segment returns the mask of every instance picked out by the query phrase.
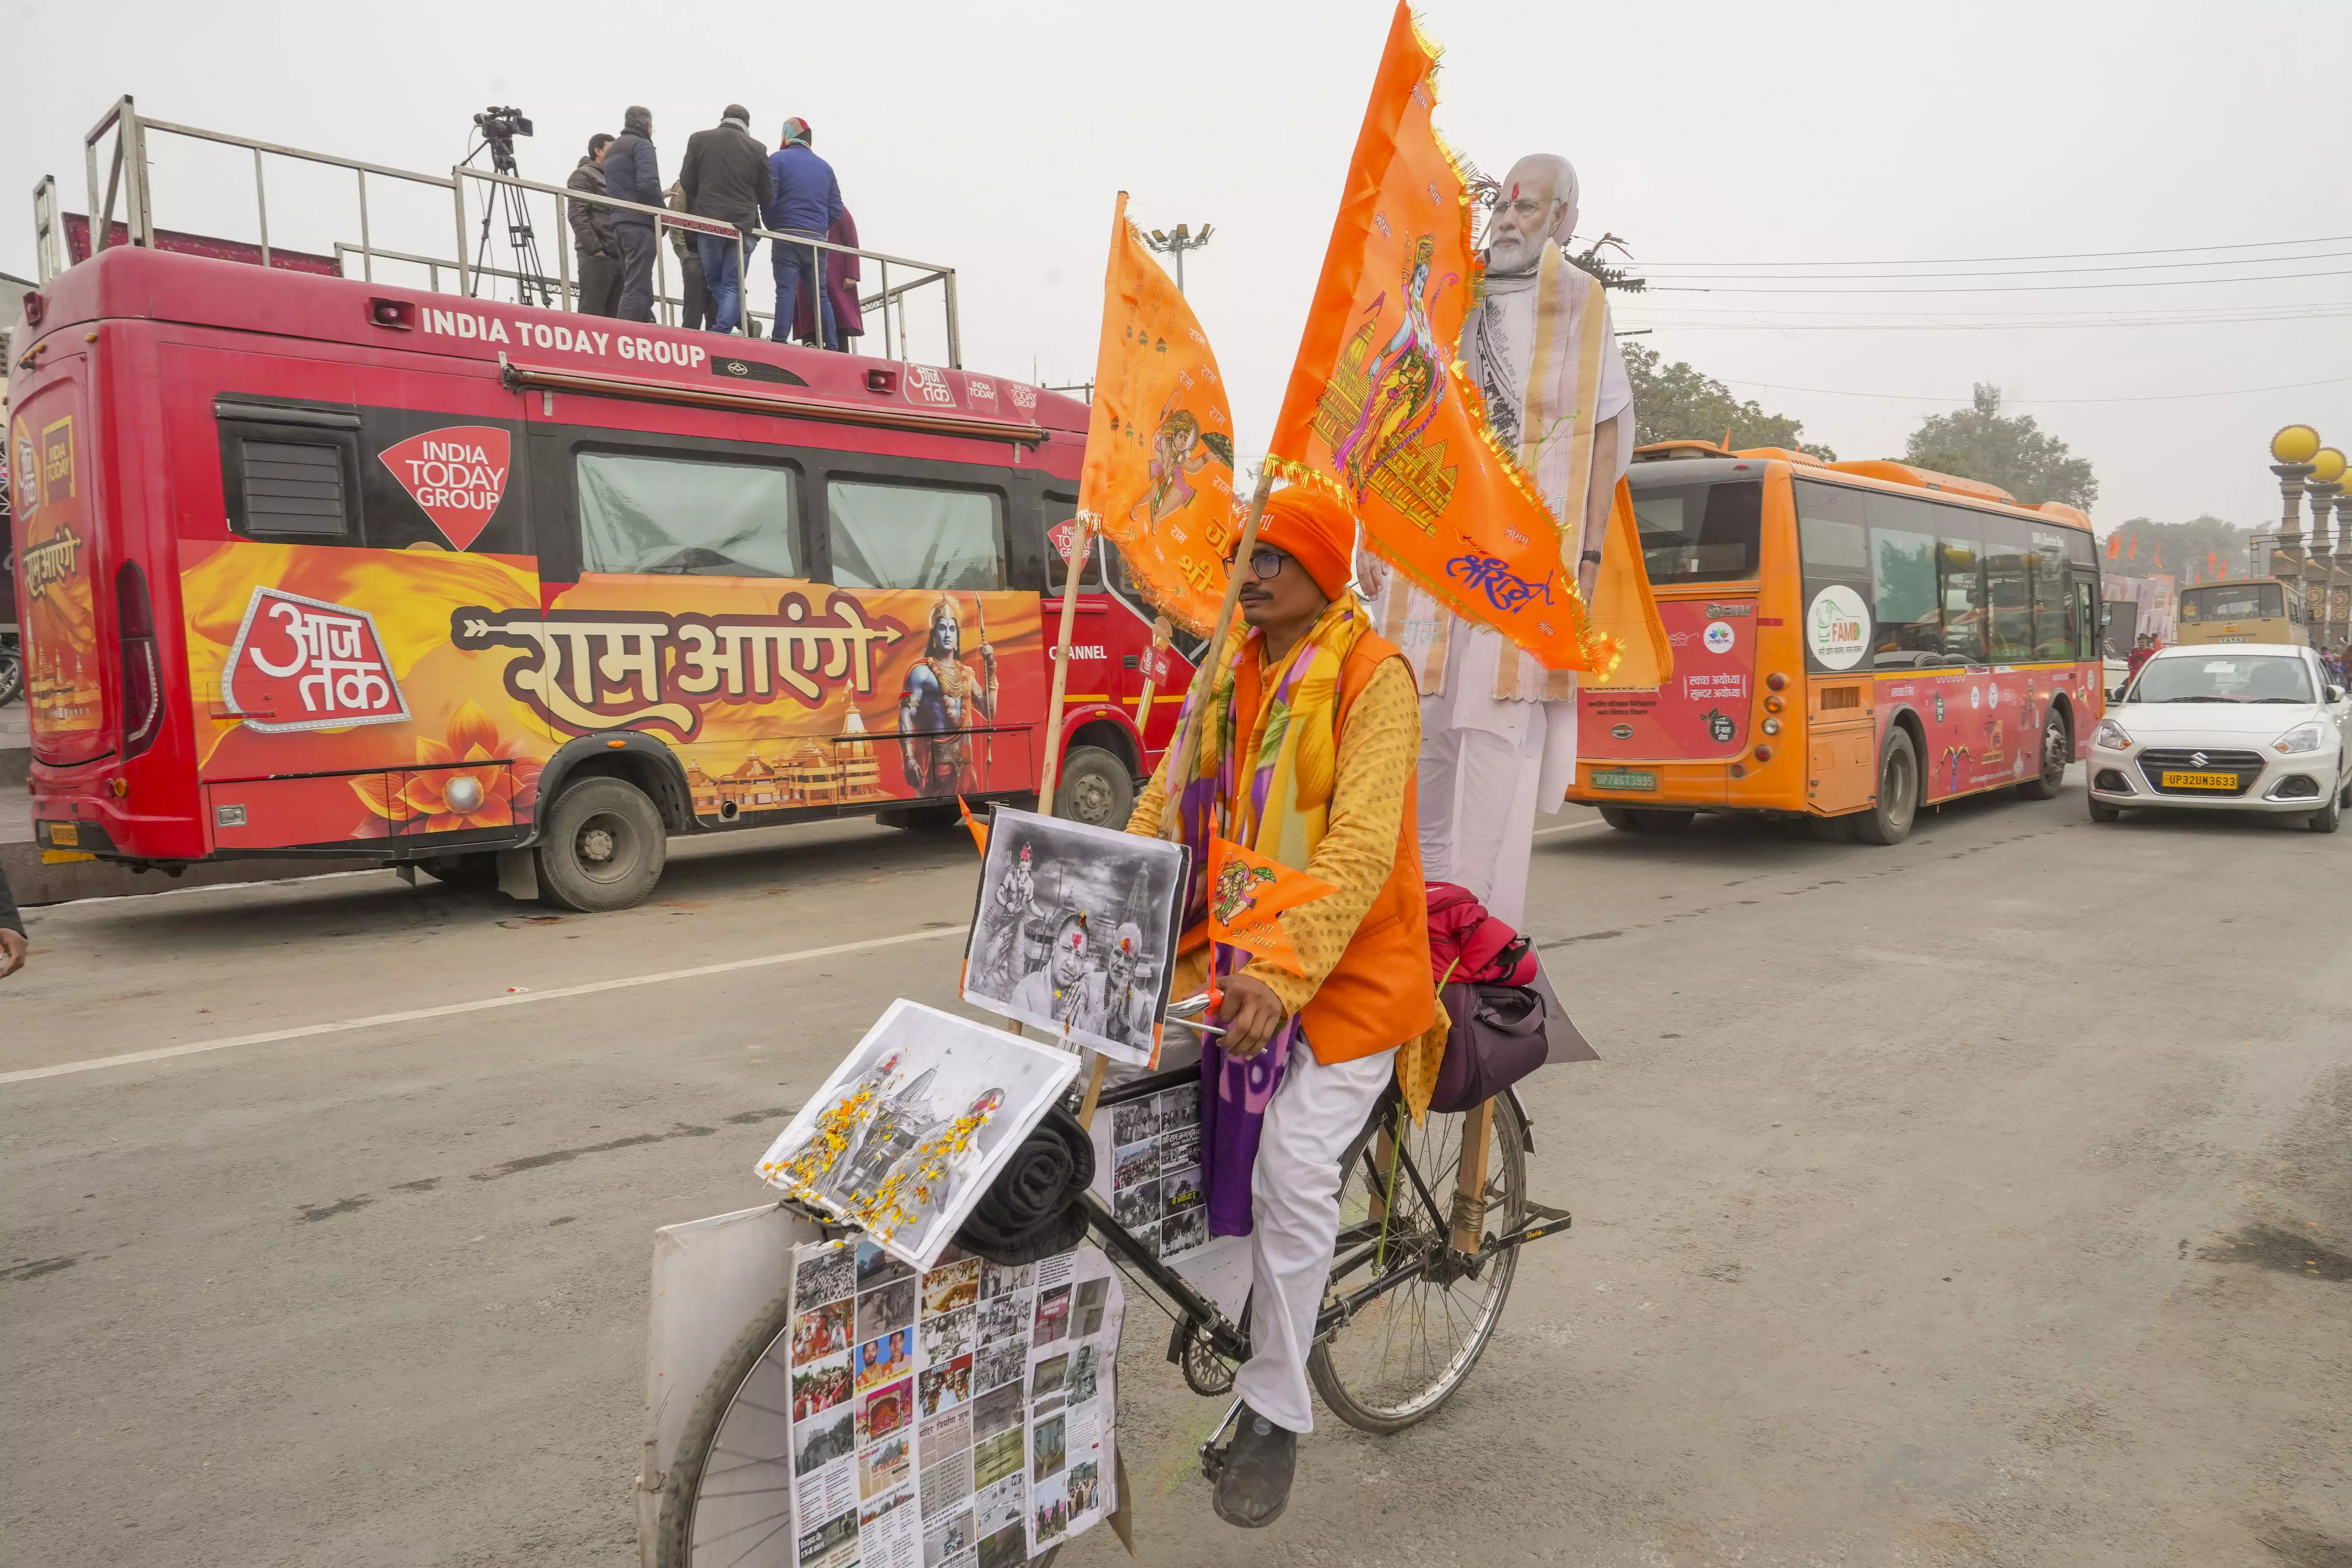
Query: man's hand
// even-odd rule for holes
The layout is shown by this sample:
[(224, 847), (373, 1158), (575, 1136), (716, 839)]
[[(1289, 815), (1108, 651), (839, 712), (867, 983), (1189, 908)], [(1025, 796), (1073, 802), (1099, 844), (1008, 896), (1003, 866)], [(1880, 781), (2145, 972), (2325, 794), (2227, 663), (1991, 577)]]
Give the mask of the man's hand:
[(27, 939), (22, 934), (11, 929), (0, 929), (0, 978), (5, 978), (13, 973), (24, 964), (28, 952)]
[(1216, 1018), (1227, 1030), (1217, 1041), (1227, 1056), (1248, 1060), (1262, 1052), (1286, 1020), (1286, 1012), (1270, 986), (1245, 973), (1236, 974), (1225, 980)]

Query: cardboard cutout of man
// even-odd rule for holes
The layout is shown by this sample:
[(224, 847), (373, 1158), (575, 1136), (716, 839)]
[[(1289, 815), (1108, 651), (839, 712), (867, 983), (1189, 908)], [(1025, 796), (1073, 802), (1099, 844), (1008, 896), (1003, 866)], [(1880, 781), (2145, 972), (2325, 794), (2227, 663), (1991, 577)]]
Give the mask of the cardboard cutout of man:
[[(1589, 605), (1617, 483), (1631, 462), (1633, 424), (1631, 387), (1600, 284), (1563, 255), (1579, 216), (1575, 169), (1557, 155), (1537, 153), (1512, 164), (1489, 220), (1483, 302), (1464, 321), (1462, 363), (1481, 389), (1496, 438), (1512, 445), (1564, 529), (1563, 554), (1576, 562), (1579, 586)], [(1405, 653), (1419, 680), (1423, 737), (1418, 766), (1419, 839), (1426, 879), (1465, 886), (1495, 916), (1522, 926), (1534, 815), (1559, 809), (1577, 766), (1575, 674), (1548, 671), (1494, 631), (1454, 616), (1365, 553), (1358, 570), (1374, 595), (1373, 625)]]

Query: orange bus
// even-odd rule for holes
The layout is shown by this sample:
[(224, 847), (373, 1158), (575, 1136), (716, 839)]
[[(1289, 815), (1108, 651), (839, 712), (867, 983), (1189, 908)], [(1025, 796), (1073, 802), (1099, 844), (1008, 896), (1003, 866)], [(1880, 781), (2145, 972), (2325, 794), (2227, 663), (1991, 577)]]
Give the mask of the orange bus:
[(2028, 509), (1996, 487), (1885, 460), (1822, 463), (1801, 452), (1674, 442), (1641, 448), (1629, 477), (1645, 562), (1675, 652), (1672, 682), (1659, 689), (1589, 689), (1580, 699), (1580, 766), (1569, 799), (1595, 805), (1619, 831), (1676, 831), (1701, 811), (1809, 819), (1821, 837), (1894, 845), (1908, 835), (1919, 806), (2011, 785), (2028, 798), (2049, 798), (2086, 743), (2105, 704), (2098, 646), (2099, 572), (2087, 517), (2058, 502)]

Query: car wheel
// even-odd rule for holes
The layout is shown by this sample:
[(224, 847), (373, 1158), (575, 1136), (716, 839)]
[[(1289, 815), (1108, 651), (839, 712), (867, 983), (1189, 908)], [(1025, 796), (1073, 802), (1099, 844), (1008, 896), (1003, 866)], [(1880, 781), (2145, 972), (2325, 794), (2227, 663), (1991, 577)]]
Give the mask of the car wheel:
[(1920, 772), (1916, 749), (1907, 731), (1899, 727), (1891, 731), (1882, 755), (1876, 799), (1870, 810), (1855, 815), (1854, 828), (1862, 841), (1879, 846), (1898, 845), (1907, 837), (1916, 816), (1919, 796)]
[(2054, 705), (2045, 720), (2042, 739), (2042, 768), (2038, 776), (2018, 785), (2020, 796), (2031, 800), (2047, 800), (2054, 797), (2059, 790), (2066, 766), (2072, 760), (2071, 734), (2063, 713)]
[(536, 854), (540, 885), (547, 898), (562, 907), (584, 912), (606, 912), (628, 908), (641, 901), (657, 882), (666, 863), (667, 832), (656, 806), (640, 789), (620, 778), (595, 776), (575, 782), (564, 789), (544, 824)]
[(2343, 807), (2340, 796), (2331, 794), (2325, 807), (2311, 814), (2305, 821), (2310, 831), (2333, 834), (2337, 830), (2343, 815)]
[(1598, 807), (1601, 819), (1614, 830), (1625, 833), (1636, 833), (1643, 831), (1645, 826), (1642, 814), (1634, 810), (1613, 806)]
[(1132, 811), (1135, 794), (1134, 782), (1124, 763), (1111, 752), (1097, 747), (1079, 746), (1067, 752), (1055, 794), (1054, 815), (1066, 819), (1113, 829), (1124, 828)]

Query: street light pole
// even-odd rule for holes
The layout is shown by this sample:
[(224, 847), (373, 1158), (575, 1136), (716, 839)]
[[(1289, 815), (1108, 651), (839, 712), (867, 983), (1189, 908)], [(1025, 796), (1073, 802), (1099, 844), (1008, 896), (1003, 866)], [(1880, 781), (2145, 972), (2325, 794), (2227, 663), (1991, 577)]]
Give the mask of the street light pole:
[[(2293, 591), (2301, 595), (2305, 572), (2304, 546), (2301, 531), (2300, 502), (2307, 480), (2315, 470), (2313, 461), (2322, 444), (2315, 427), (2299, 424), (2284, 426), (2274, 434), (2270, 448), (2274, 460), (2270, 470), (2279, 479), (2283, 504), (2282, 520), (2277, 549), (2266, 575), (2291, 575), (2294, 584)], [(2275, 563), (2278, 557), (2284, 556), (2287, 564), (2283, 572)]]
[(1188, 225), (1179, 224), (1172, 232), (1155, 230), (1144, 237), (1144, 243), (1156, 253), (1174, 255), (1175, 260), (1175, 278), (1181, 294), (1184, 291), (1184, 256), (1187, 251), (1199, 249), (1208, 244), (1213, 226), (1204, 223), (1197, 234), (1192, 233)]
[(2310, 552), (2317, 580), (2306, 595), (2315, 642), (2332, 648), (2343, 635), (2336, 627), (2337, 579), (2345, 565), (2339, 554), (2333, 559), (2327, 524), (2328, 510), (2335, 510), (2340, 535), (2347, 511), (2351, 510), (2343, 495), (2347, 460), (2344, 453), (2332, 447), (2322, 447), (2312, 456), (2312, 477), (2306, 484), (2313, 512)]

